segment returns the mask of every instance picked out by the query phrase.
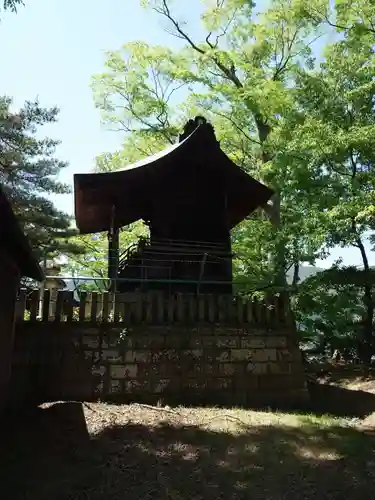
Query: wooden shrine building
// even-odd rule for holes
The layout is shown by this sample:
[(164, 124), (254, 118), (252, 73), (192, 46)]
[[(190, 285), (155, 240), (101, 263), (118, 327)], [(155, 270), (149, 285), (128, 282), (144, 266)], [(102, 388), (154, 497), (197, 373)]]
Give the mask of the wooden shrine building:
[(27, 238), (23, 232), (9, 201), (0, 184), (0, 301), (0, 416), (6, 405), (9, 395), (9, 385), (11, 378), (13, 351), (14, 347), (15, 307), (21, 277), (28, 277), (38, 281), (43, 281), (44, 275), (34, 255)]
[[(178, 143), (152, 156), (115, 172), (80, 174), (74, 176), (76, 224), (82, 234), (107, 231), (109, 241), (109, 276), (117, 291), (148, 290), (161, 290), (170, 292), (207, 293), (232, 293), (232, 257), (230, 231), (259, 206), (266, 204), (273, 192), (234, 164), (221, 149), (213, 128), (204, 118), (198, 117), (187, 123)], [(150, 237), (121, 252), (119, 248), (119, 229), (140, 219), (149, 225)]]

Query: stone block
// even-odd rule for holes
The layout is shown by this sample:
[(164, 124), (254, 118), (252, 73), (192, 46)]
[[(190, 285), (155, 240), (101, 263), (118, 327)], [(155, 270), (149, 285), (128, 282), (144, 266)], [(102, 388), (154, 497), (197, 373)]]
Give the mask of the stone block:
[(194, 363), (189, 367), (189, 371), (193, 374), (195, 375), (200, 374), (204, 374), (205, 372), (205, 364), (203, 363)]
[[(212, 362), (216, 361), (216, 357), (218, 353), (218, 351), (216, 349), (212, 348), (205, 348), (203, 352), (203, 355), (202, 362)], [(219, 352), (220, 353), (223, 351), (221, 350)]]
[(71, 344), (74, 349), (80, 349), (80, 339), (76, 337), (75, 337), (71, 339)]
[(176, 334), (166, 336), (165, 339), (165, 349), (177, 349), (188, 348), (189, 346), (189, 336), (184, 333), (180, 335), (174, 335)]
[(218, 371), (220, 375), (227, 376), (233, 376), (236, 371), (236, 365), (238, 365), (238, 362), (237, 364), (233, 363), (219, 363), (218, 367)]
[(204, 362), (206, 363), (202, 363), (202, 365), (203, 373), (207, 376), (209, 376), (213, 374), (218, 372), (218, 364), (216, 363), (210, 363)]
[(96, 376), (100, 376), (103, 377), (107, 370), (108, 369), (104, 366), (102, 365), (92, 366), (92, 375)]
[(198, 327), (196, 331), (197, 334), (202, 336), (211, 335), (211, 336), (214, 335), (215, 331), (216, 330), (212, 327)]
[(171, 380), (169, 379), (161, 379), (155, 384), (154, 388), (154, 392), (158, 394), (162, 393), (167, 389), (171, 382)]
[(193, 362), (186, 363), (177, 361), (178, 362), (168, 362), (168, 361), (160, 365), (163, 367), (162, 374), (164, 374), (164, 378), (170, 378), (183, 376), (187, 376), (187, 373), (193, 369)]
[(255, 362), (259, 362), (276, 361), (277, 359), (276, 349), (257, 349), (252, 351), (251, 359)]
[(138, 370), (138, 366), (135, 364), (128, 364), (124, 365), (112, 365), (110, 368), (110, 374), (111, 378), (119, 379), (130, 378), (136, 378), (137, 376)]
[(142, 381), (134, 379), (132, 380), (125, 380), (124, 385), (124, 391), (127, 393), (138, 393), (143, 391), (144, 390), (148, 391), (149, 389), (149, 381)]
[(239, 338), (234, 336), (232, 337), (217, 337), (216, 346), (218, 347), (237, 348), (239, 345)]
[(117, 362), (122, 361), (122, 357), (119, 352), (118, 350), (112, 349), (106, 349), (108, 350), (103, 350), (102, 356), (102, 360), (104, 360), (112, 362)]
[(255, 375), (267, 374), (268, 372), (268, 364), (266, 363), (253, 362), (249, 362), (246, 366), (246, 371)]
[(114, 349), (118, 346), (120, 338), (119, 335), (112, 333), (110, 333), (106, 335), (106, 337), (108, 348), (110, 348)]
[(151, 351), (150, 354), (150, 362), (155, 363), (157, 363), (165, 361), (166, 357), (165, 359), (164, 352), (162, 351)]
[(151, 357), (151, 353), (148, 351), (126, 350), (124, 356), (124, 360), (126, 363), (143, 362), (147, 362), (149, 361)]
[(115, 394), (119, 394), (121, 391), (121, 384), (119, 380), (111, 380), (110, 383), (110, 393)]
[(202, 338), (202, 345), (205, 347), (216, 347), (217, 343), (217, 338), (216, 336), (208, 335), (203, 337)]
[(242, 361), (251, 360), (252, 358), (252, 351), (249, 349), (243, 348), (245, 349), (232, 349), (231, 352), (231, 360), (234, 361)]
[(159, 359), (167, 362), (176, 362), (178, 361), (180, 357), (179, 352), (175, 351), (177, 350), (169, 349), (167, 349), (163, 351), (162, 356), (159, 357)]
[(230, 361), (230, 351), (228, 350), (220, 350), (222, 351), (217, 351), (216, 358), (215, 356), (216, 361), (221, 362)]
[(268, 334), (267, 330), (260, 328), (244, 328), (240, 330), (239, 331), (239, 335), (242, 336), (248, 337), (249, 336), (253, 337), (262, 336), (264, 337), (265, 336)]
[(214, 379), (214, 384), (217, 390), (223, 389), (227, 389), (231, 388), (232, 383), (232, 379), (230, 378), (220, 378), (220, 377)]
[(122, 349), (127, 350), (133, 350), (135, 347), (135, 339), (132, 337), (124, 337), (126, 338), (118, 339), (118, 344)]
[(150, 351), (134, 351), (135, 355), (135, 361), (138, 362), (145, 363), (149, 361), (151, 357), (151, 355)]
[(99, 383), (95, 385), (94, 390), (95, 394), (102, 394), (104, 389), (104, 385), (103, 381), (100, 381)]
[(124, 354), (124, 361), (127, 363), (132, 363), (136, 361), (136, 351), (132, 350), (128, 349), (130, 350), (126, 350)]
[(194, 349), (198, 348), (203, 347), (203, 340), (201, 337), (193, 335), (195, 336), (191, 337), (190, 338), (189, 342), (190, 348)]
[(170, 335), (172, 332), (171, 328), (170, 328), (166, 325), (147, 325), (146, 329), (143, 327), (135, 331), (135, 336), (138, 336), (142, 334), (146, 335), (159, 336)]
[(266, 338), (266, 346), (269, 348), (286, 348), (287, 344), (287, 340), (286, 337), (282, 336), (272, 336)]
[[(164, 347), (165, 343), (165, 337), (162, 335), (158, 335), (146, 336), (141, 336), (137, 337), (134, 342), (136, 350), (137, 349), (160, 349)], [(169, 338), (168, 341), (168, 345), (170, 341), (170, 339)]]
[(249, 337), (245, 338), (241, 338), (241, 348), (258, 349), (260, 349), (265, 348), (266, 344), (266, 340), (264, 338), (260, 337)]
[(230, 337), (238, 337), (239, 332), (237, 328), (229, 327), (225, 327), (215, 326), (213, 330), (214, 335), (218, 335)]
[(188, 350), (183, 350), (181, 353), (181, 358), (191, 358), (189, 359), (200, 361), (203, 357), (203, 349), (190, 349)]
[(90, 335), (91, 336), (86, 335), (82, 337), (82, 342), (85, 348), (98, 349), (99, 347), (99, 338), (98, 336)]
[(154, 363), (147, 365), (139, 365), (138, 368), (140, 376), (144, 376), (145, 373), (152, 373), (153, 378), (154, 377), (156, 376), (160, 378), (166, 378), (170, 376), (170, 369), (171, 364), (167, 362), (156, 362), (158, 363)]
[(200, 390), (204, 388), (206, 384), (206, 380), (193, 377), (189, 378), (184, 378), (181, 383), (181, 388), (183, 389), (187, 389)]
[(137, 374), (138, 377), (152, 378), (157, 377), (164, 376), (168, 376), (168, 373), (164, 372), (161, 371), (161, 368), (166, 367), (171, 365), (169, 364), (161, 364), (147, 363), (143, 363), (141, 364), (137, 364), (138, 369)]

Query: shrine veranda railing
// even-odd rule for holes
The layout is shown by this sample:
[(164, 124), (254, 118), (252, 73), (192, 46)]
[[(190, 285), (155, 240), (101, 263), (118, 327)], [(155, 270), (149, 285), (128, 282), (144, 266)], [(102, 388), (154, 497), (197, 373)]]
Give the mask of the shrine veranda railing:
[(254, 298), (234, 297), (230, 295), (202, 295), (198, 296), (181, 294), (170, 296), (155, 292), (145, 293), (105, 293), (81, 291), (78, 297), (73, 291), (63, 290), (56, 291), (46, 290), (25, 290), (21, 289), (18, 295), (15, 312), (16, 322), (40, 322), (97, 324), (97, 323), (130, 324), (146, 323), (151, 324), (180, 323), (193, 324), (197, 323), (244, 324), (260, 325), (270, 327), (280, 327), (289, 323), (289, 317), (288, 308), (283, 297), (279, 296), (268, 297), (263, 300), (258, 300)]

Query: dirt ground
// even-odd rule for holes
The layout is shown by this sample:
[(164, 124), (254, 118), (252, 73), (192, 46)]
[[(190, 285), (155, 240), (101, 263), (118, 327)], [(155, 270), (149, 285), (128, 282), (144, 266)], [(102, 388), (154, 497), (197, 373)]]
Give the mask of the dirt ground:
[[(57, 402), (43, 405), (30, 414), (14, 415), (4, 423), (2, 435), (0, 481), (3, 500), (74, 500), (154, 499), (188, 500), (232, 499), (289, 500), (373, 498), (375, 479), (375, 431), (370, 422), (364, 423), (375, 409), (373, 387), (368, 380), (361, 388), (371, 388), (370, 392), (322, 384), (312, 388), (313, 399), (320, 398), (320, 408), (310, 413), (290, 413), (239, 409), (150, 407), (146, 405), (114, 405), (98, 403)], [(346, 410), (331, 411), (345, 395), (349, 397)], [(362, 396), (371, 398), (361, 405), (359, 401)], [(349, 399), (354, 394), (355, 403)]]

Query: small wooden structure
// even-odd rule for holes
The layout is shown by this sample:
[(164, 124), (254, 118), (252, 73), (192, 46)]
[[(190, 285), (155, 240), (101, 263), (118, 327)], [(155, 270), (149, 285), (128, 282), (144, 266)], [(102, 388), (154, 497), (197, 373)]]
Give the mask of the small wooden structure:
[[(120, 278), (117, 291), (160, 290), (165, 292), (232, 294), (232, 257), (230, 231), (234, 227), (259, 206), (266, 204), (273, 192), (233, 163), (221, 149), (213, 128), (204, 118), (198, 117), (187, 123), (178, 143), (155, 155), (115, 172), (82, 174), (76, 174), (74, 178), (76, 223), (81, 233), (108, 232), (109, 246), (109, 279)], [(119, 228), (140, 219), (146, 222), (150, 229), (150, 237), (120, 253), (119, 248)]]
[(11, 367), (14, 337), (14, 319), (16, 299), (21, 277), (29, 277), (39, 281), (43, 280), (43, 272), (34, 257), (27, 239), (22, 231), (9, 203), (0, 186), (0, 301), (0, 414), (5, 405), (7, 396), (7, 390), (11, 373)]

